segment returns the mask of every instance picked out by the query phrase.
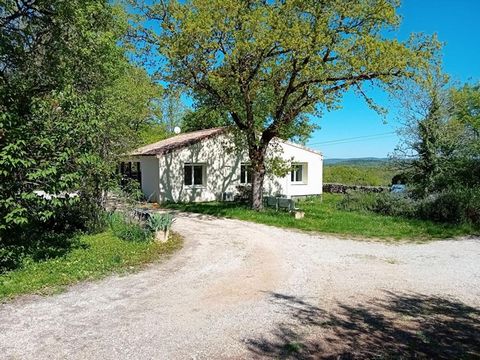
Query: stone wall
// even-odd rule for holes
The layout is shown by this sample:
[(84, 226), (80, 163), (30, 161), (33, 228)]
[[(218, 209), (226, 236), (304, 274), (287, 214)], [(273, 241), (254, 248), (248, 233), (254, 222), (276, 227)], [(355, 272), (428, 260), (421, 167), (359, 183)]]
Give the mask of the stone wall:
[(390, 188), (383, 186), (370, 186), (354, 185), (350, 185), (331, 183), (323, 183), (323, 193), (339, 193), (344, 194), (351, 191), (355, 191), (373, 193), (377, 193), (388, 192)]

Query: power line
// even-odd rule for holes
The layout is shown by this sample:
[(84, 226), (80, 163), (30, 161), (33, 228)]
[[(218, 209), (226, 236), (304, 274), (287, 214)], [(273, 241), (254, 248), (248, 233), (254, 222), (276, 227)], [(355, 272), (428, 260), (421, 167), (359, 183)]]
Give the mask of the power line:
[(387, 135), (369, 138), (368, 139), (366, 138), (353, 140), (347, 141), (341, 141), (333, 143), (329, 143), (322, 145), (317, 145), (312, 147), (310, 146), (313, 149), (319, 149), (330, 146), (337, 145), (352, 143), (359, 142), (364, 142), (378, 140), (386, 138), (389, 138), (394, 136), (393, 134), (391, 135)]
[(360, 139), (363, 140), (371, 139), (372, 138), (383, 137), (387, 135), (391, 136), (392, 135), (397, 133), (395, 132), (386, 132), (388, 133), (383, 133), (370, 135), (353, 137), (340, 139), (333, 140), (321, 142), (313, 143), (308, 144), (307, 146), (320, 145), (322, 145), (334, 143), (340, 143), (349, 142), (352, 140), (356, 141)]

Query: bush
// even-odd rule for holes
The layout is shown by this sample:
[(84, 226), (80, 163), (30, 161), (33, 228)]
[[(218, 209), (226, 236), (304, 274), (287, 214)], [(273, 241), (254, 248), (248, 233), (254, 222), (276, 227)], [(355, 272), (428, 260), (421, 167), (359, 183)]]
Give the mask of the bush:
[[(103, 209), (84, 201), (79, 201), (72, 204), (65, 203), (61, 207), (51, 208), (54, 214), (47, 219), (43, 220), (32, 216), (29, 222), (24, 224), (16, 224), (0, 231), (0, 273), (20, 268), (27, 262), (39, 262), (63, 256), (79, 246), (77, 237), (82, 233), (94, 233), (103, 230), (105, 226)], [(32, 205), (31, 212), (39, 212), (48, 209), (48, 203), (42, 207), (38, 204)]]
[(369, 211), (384, 215), (395, 216), (401, 216), (411, 218), (417, 218), (439, 222), (456, 224), (469, 223), (475, 226), (480, 226), (480, 188), (459, 188), (432, 195), (422, 200), (415, 200), (410, 197), (398, 194), (386, 193), (375, 194), (369, 193), (348, 193), (338, 204), (338, 209), (349, 211)]
[(467, 189), (465, 188), (452, 189), (439, 194), (432, 195), (425, 199), (419, 202), (418, 211), (418, 216), (425, 219), (429, 219), (435, 221), (452, 223), (456, 224), (465, 223), (470, 223), (480, 227), (480, 188)]
[(408, 197), (397, 194), (387, 193), (385, 194), (380, 194), (376, 197), (376, 201), (372, 209), (374, 212), (385, 215), (396, 216), (415, 217), (417, 204), (414, 200)]
[(24, 251), (23, 247), (14, 246), (10, 246), (0, 245), (0, 275), (8, 271), (21, 267), (23, 260), (24, 255)]
[(339, 209), (350, 211), (368, 211), (390, 216), (398, 216), (413, 217), (415, 214), (415, 202), (411, 199), (398, 194), (384, 193), (365, 193), (359, 192), (357, 193), (348, 193), (339, 204)]
[(337, 207), (341, 210), (352, 211), (372, 211), (374, 207), (377, 200), (377, 194), (369, 193), (357, 192), (351, 193), (353, 192), (348, 192), (339, 203)]
[(108, 221), (111, 229), (114, 235), (123, 240), (130, 241), (148, 241), (152, 240), (153, 235), (149, 228), (145, 226), (142, 222), (127, 215), (117, 212), (115, 212), (110, 214)]

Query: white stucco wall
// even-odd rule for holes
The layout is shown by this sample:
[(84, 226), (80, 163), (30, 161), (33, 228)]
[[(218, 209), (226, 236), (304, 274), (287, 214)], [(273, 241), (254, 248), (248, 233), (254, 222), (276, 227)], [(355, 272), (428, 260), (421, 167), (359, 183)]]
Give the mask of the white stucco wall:
[(144, 194), (148, 201), (155, 202), (159, 201), (159, 162), (156, 156), (142, 156), (131, 159), (131, 161), (136, 161), (140, 162), (141, 176), (141, 187)]
[(278, 141), (277, 143), (281, 150), (281, 155), (284, 159), (292, 162), (292, 164), (300, 164), (304, 166), (303, 177), (303, 181), (299, 183), (291, 183), (290, 173), (286, 176), (282, 178), (268, 176), (264, 187), (264, 191), (271, 194), (278, 193), (290, 197), (322, 194), (323, 182), (323, 155), (306, 149), (302, 146), (287, 142)]
[[(227, 146), (231, 143), (226, 135), (219, 135), (178, 150), (165, 155), (159, 156), (159, 187), (160, 201), (173, 201), (184, 202), (221, 200), (224, 192), (234, 192), (239, 184), (240, 166), (242, 159), (242, 155), (238, 156), (235, 152), (231, 152), (227, 151)], [(204, 185), (184, 185), (184, 166), (186, 163), (197, 164), (204, 164), (206, 167), (206, 181)]]
[[(235, 194), (240, 183), (240, 168), (242, 163), (248, 163), (248, 157), (245, 150), (239, 152), (233, 145), (228, 135), (219, 135), (164, 155), (140, 157), (142, 174), (142, 188), (146, 196), (153, 201), (163, 202), (167, 201), (184, 202), (207, 201), (222, 200), (223, 193), (231, 193)], [(291, 184), (290, 175), (280, 178), (269, 175), (265, 180), (264, 193), (272, 195), (284, 194), (288, 197), (310, 195), (317, 195), (322, 193), (323, 157), (319, 154), (289, 143), (278, 142), (277, 153), (279, 148), (282, 157), (287, 160), (293, 159), (293, 163), (299, 163), (306, 164), (304, 175), (304, 182), (300, 184)], [(196, 164), (205, 164), (206, 173), (205, 175), (206, 181), (204, 185), (184, 185), (184, 167), (185, 163)]]

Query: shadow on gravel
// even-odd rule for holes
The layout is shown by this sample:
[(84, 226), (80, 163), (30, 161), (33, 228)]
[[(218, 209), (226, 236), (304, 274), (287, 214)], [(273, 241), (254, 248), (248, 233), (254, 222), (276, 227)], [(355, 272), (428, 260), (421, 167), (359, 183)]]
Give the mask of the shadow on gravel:
[(271, 300), (282, 306), (291, 317), (291, 322), (278, 325), (275, 331), (263, 337), (247, 340), (247, 345), (253, 356), (276, 358), (315, 359), (426, 359), (467, 359), (480, 358), (480, 310), (461, 303), (438, 297), (427, 296), (419, 294), (396, 294), (387, 292), (385, 297), (354, 306), (340, 304), (335, 312), (329, 312), (308, 303), (299, 298), (271, 292)]

